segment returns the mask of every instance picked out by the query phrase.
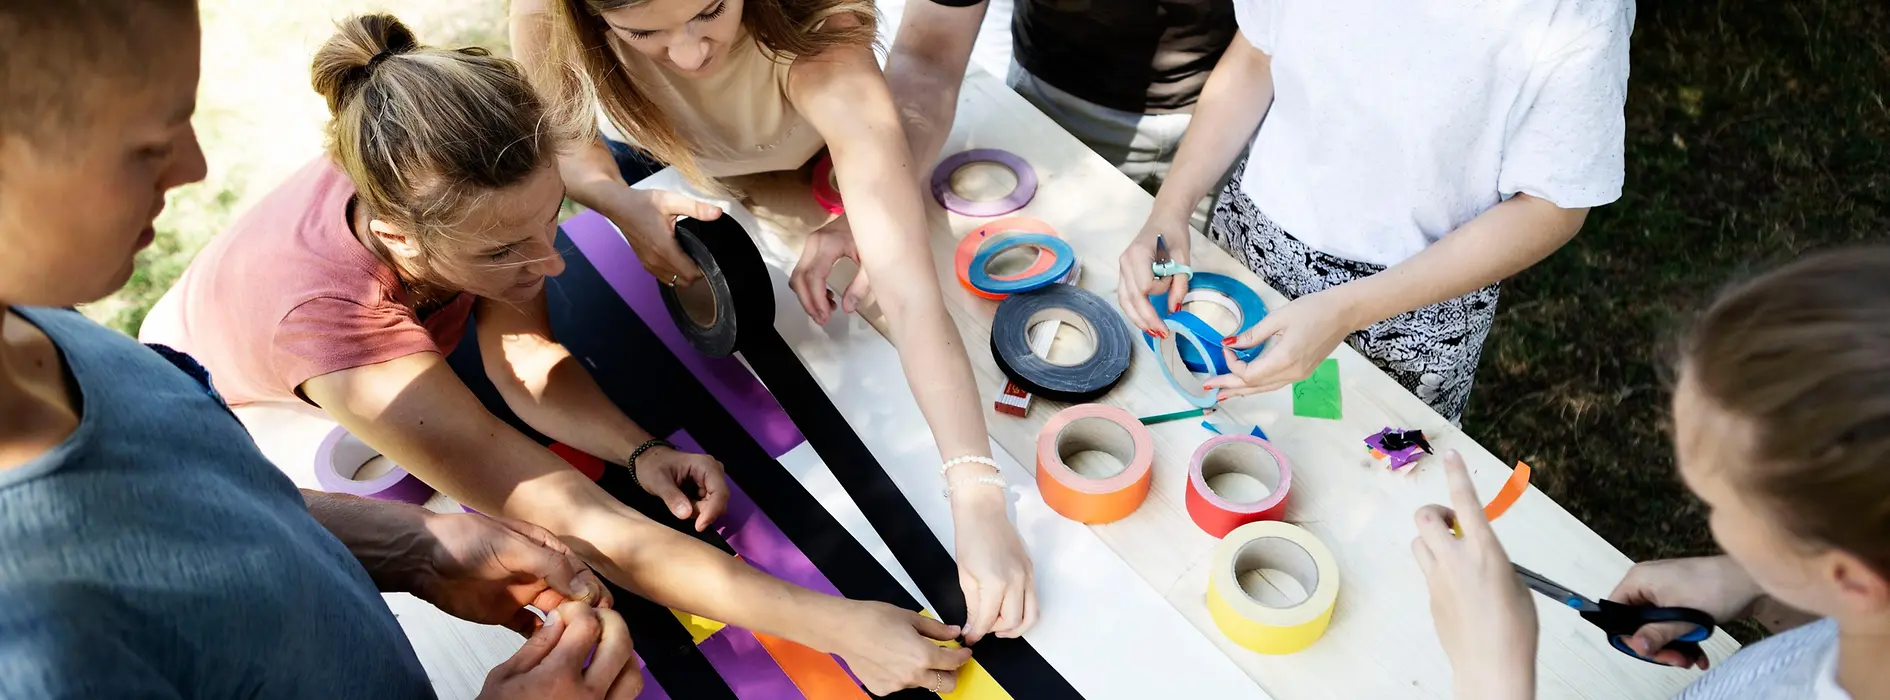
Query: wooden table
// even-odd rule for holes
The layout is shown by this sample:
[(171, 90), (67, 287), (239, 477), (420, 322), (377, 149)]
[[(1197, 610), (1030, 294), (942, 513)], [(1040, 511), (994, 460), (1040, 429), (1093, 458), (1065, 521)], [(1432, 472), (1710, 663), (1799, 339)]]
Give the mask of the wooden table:
[[(1301, 653), (1270, 658), (1238, 648), (1217, 632), (1205, 610), (1206, 566), (1215, 541), (1192, 524), (1183, 507), (1188, 457), (1209, 434), (1190, 421), (1157, 426), (1154, 487), (1141, 510), (1123, 521), (1089, 528), (1194, 627), (1274, 698), (1449, 697), (1450, 667), (1435, 638), (1424, 581), (1410, 554), (1413, 512), (1423, 504), (1448, 502), (1444, 476), (1436, 465), (1424, 462), (1412, 473), (1393, 473), (1368, 458), (1360, 440), (1387, 426), (1423, 429), (1437, 448), (1463, 452), (1479, 492), (1487, 500), (1510, 475), (1509, 460), (1494, 456), (1346, 345), (1337, 350), (1344, 392), (1344, 418), (1334, 421), (1294, 417), (1289, 390), (1227, 402), (1227, 412), (1263, 427), (1296, 466), (1287, 519), (1315, 533), (1334, 551), (1344, 582), (1330, 629), (1322, 640)], [(1153, 199), (1000, 82), (974, 69), (961, 95), (956, 126), (944, 152), (998, 147), (1023, 156), (1038, 173), (1037, 197), (1019, 213), (1049, 222), (1075, 247), (1084, 271), (1080, 286), (1114, 301), (1117, 256), (1144, 223)], [(814, 327), (783, 286), (777, 288), (777, 326), (949, 548), (949, 516), (939, 504), (932, 444), (910, 403), (889, 344), (858, 317), (839, 317), (825, 328)], [(1698, 673), (1652, 666), (1615, 652), (1597, 630), (1571, 610), (1535, 595), (1540, 615), (1539, 693), (1542, 698), (1665, 698), (1692, 681)], [(995, 305), (961, 290), (949, 265), (959, 238), (985, 221), (947, 213), (931, 203), (928, 214), (934, 262), (950, 311), (971, 354), (993, 439), (1009, 456), (1004, 474), (1020, 494), (1020, 518), (1036, 494), (1029, 470), (1040, 427), (1061, 405), (1040, 401), (1025, 419), (989, 410), (1005, 380), (986, 349)], [(1543, 494), (1531, 488), (1494, 528), (1515, 561), (1596, 598), (1609, 592), (1632, 562)], [(763, 227), (762, 248), (779, 277), (793, 267), (799, 235), (816, 216), (804, 186), (783, 176), (781, 190), (749, 189), (759, 220), (739, 206), (729, 209), (752, 231)], [(1152, 354), (1139, 346), (1129, 376), (1101, 401), (1145, 416), (1188, 408), (1170, 388)], [(1040, 573), (1045, 626), (1109, 615), (1108, 601), (1059, 599), (1062, 584), (1040, 569), (1057, 554), (1042, 545), (1040, 520), (1021, 523)], [(1284, 298), (1197, 232), (1193, 238), (1194, 268), (1233, 276), (1260, 291), (1271, 308)], [(1716, 661), (1735, 651), (1737, 644), (1722, 632), (1704, 645)], [(688, 191), (672, 175), (661, 173), (641, 185)], [(1186, 668), (1146, 672), (1188, 674)], [(1048, 657), (1055, 652), (1030, 635)]]
[[(1492, 455), (1349, 348), (1339, 348), (1345, 415), (1339, 422), (1294, 417), (1288, 391), (1227, 402), (1228, 413), (1261, 426), (1296, 465), (1287, 519), (1315, 533), (1333, 550), (1344, 581), (1331, 627), (1323, 639), (1299, 654), (1268, 658), (1227, 642), (1204, 609), (1205, 568), (1215, 541), (1191, 523), (1182, 505), (1188, 456), (1208, 434), (1190, 421), (1157, 426), (1154, 487), (1142, 508), (1125, 520), (1092, 528), (1061, 519), (1042, 505), (1029, 470), (1039, 428), (1061, 406), (1041, 400), (1023, 420), (988, 410), (1004, 379), (985, 349), (994, 305), (960, 290), (949, 267), (958, 238), (982, 222), (929, 207), (934, 262), (951, 313), (971, 354), (994, 443), (1014, 497), (1014, 514), (1037, 566), (1043, 618), (1028, 639), (1090, 699), (1150, 697), (1148, 687), (1168, 688), (1161, 697), (1350, 698), (1449, 697), (1451, 674), (1432, 627), (1424, 582), (1410, 555), (1411, 515), (1422, 504), (1447, 501), (1443, 474), (1430, 463), (1405, 476), (1369, 462), (1359, 440), (1386, 426), (1424, 429), (1438, 448), (1462, 451), (1485, 499), (1510, 475), (1507, 461)], [(820, 221), (803, 184), (791, 175), (749, 183), (754, 209), (719, 201), (759, 239), (777, 279), (777, 327), (947, 548), (953, 546), (949, 510), (938, 494), (935, 447), (900, 375), (893, 347), (864, 318), (840, 315), (823, 329), (806, 318), (784, 286), (803, 232)], [(994, 78), (974, 69), (961, 96), (956, 126), (945, 152), (991, 146), (1020, 154), (1035, 167), (1041, 184), (1035, 199), (1019, 213), (1049, 221), (1075, 247), (1085, 271), (1080, 286), (1114, 300), (1116, 256), (1141, 226), (1153, 199)], [(1542, 627), (1538, 674), (1542, 698), (1665, 698), (1695, 678), (1695, 672), (1659, 668), (1622, 656), (1574, 612), (1536, 596)], [(1631, 562), (1539, 491), (1530, 490), (1495, 527), (1514, 560), (1594, 597), (1608, 592)], [(507, 657), (522, 641), (506, 630), (459, 622), (411, 598), (389, 597), (443, 698), (472, 697), (488, 668)], [(804, 447), (781, 460), (904, 583), (904, 574), (816, 456)], [(243, 416), (279, 465), (306, 464), (321, 431), (309, 416), (264, 410)], [(1139, 348), (1128, 377), (1102, 400), (1141, 416), (1184, 408), (1147, 350)], [(1196, 233), (1194, 267), (1244, 280), (1276, 307), (1285, 300)], [(638, 185), (687, 191), (673, 172), (663, 172)], [(1738, 648), (1722, 633), (1704, 645), (1716, 661)]]

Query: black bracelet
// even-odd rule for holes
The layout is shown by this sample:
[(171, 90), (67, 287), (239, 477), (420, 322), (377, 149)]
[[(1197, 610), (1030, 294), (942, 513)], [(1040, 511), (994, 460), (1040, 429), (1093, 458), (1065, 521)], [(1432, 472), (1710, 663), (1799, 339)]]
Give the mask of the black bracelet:
[(644, 442), (634, 449), (626, 461), (626, 465), (629, 469), (632, 482), (641, 489), (641, 485), (636, 470), (636, 460), (647, 451), (656, 447), (664, 447), (675, 449), (674, 445), (663, 439), (654, 438)]

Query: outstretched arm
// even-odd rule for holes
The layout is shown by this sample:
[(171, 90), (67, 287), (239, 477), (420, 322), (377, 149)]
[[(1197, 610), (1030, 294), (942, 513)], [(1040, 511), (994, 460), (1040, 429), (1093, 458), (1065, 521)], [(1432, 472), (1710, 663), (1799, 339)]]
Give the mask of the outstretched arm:
[[(873, 281), (908, 383), (945, 460), (965, 456), (989, 458), (991, 454), (984, 416), (966, 349), (946, 309), (934, 265), (915, 166), (888, 89), (868, 46), (839, 48), (797, 61), (789, 77), (789, 100), (827, 140), (844, 194), (861, 262)], [(1003, 491), (974, 480), (996, 473), (991, 466), (973, 463), (955, 466), (949, 475), (961, 573), (970, 612), (967, 639), (974, 641), (987, 631), (1009, 636), (1021, 634), (1035, 618), (1034, 581), (1026, 552), (1007, 514)], [(854, 21), (845, 16), (829, 21)]]

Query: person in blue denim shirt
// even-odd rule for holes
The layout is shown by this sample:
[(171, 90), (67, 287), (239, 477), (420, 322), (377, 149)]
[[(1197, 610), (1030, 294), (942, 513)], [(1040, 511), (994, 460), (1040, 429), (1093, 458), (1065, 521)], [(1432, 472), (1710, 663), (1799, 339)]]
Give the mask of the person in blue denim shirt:
[[(137, 252), (151, 243), (167, 190), (202, 179), (206, 166), (191, 126), (200, 56), (195, 2), (188, 0), (0, 0), (0, 197), (0, 455), (0, 698), (200, 697), (430, 698), (433, 687), (379, 592), (408, 591), (465, 620), (508, 626), (531, 637), (517, 654), (489, 674), (482, 698), (634, 698), (641, 684), (627, 632), (600, 582), (563, 544), (540, 528), (504, 519), (430, 513), (418, 507), (298, 490), (268, 462), (209, 386), (200, 366), (175, 351), (154, 351), (63, 308), (103, 297), (128, 281)], [(526, 606), (555, 611), (543, 623)]]

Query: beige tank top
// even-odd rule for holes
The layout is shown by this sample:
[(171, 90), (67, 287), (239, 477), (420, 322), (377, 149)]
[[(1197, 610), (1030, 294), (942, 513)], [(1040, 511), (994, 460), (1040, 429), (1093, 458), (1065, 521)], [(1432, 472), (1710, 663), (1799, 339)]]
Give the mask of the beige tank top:
[(638, 88), (667, 113), (672, 124), (693, 148), (703, 175), (716, 178), (798, 169), (823, 148), (824, 140), (787, 99), (786, 88), (791, 62), (772, 61), (746, 32), (731, 47), (720, 66), (707, 76), (691, 78), (679, 75), (611, 36), (610, 45)]

